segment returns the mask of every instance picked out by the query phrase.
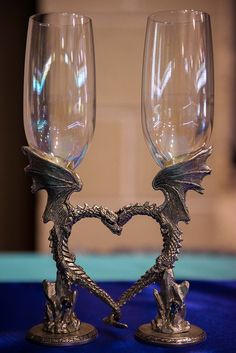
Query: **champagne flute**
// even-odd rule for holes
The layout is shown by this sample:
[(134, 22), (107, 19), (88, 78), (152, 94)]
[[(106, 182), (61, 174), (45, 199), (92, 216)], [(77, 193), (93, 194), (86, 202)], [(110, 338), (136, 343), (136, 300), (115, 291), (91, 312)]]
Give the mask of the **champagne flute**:
[(47, 301), (44, 322), (31, 328), (27, 334), (27, 338), (40, 343), (52, 345), (62, 345), (87, 343), (95, 339), (97, 335), (97, 329), (89, 324), (80, 321), (74, 311), (76, 295), (72, 282), (77, 280), (90, 290), (100, 296), (104, 295), (109, 303), (110, 297), (93, 282), (82, 268), (75, 263), (76, 258), (69, 250), (68, 241), (75, 217), (81, 208), (72, 207), (69, 201), (70, 195), (75, 191), (81, 191), (82, 183), (79, 177), (74, 171), (84, 157), (94, 132), (95, 122), (95, 65), (92, 23), (90, 18), (74, 13), (50, 13), (31, 16), (29, 21), (25, 61), (24, 100), (24, 125), (29, 147), (24, 147), (23, 151), (29, 157), (29, 164), (26, 170), (33, 178), (33, 192), (43, 189), (47, 190), (48, 198), (46, 208), (43, 215), (44, 222), (53, 221), (53, 227), (50, 232), (50, 245), (52, 254), (57, 266), (57, 276), (55, 282), (44, 281), (43, 286)]
[(26, 136), (30, 147), (60, 164), (69, 168), (74, 169), (78, 166), (84, 157), (94, 132), (95, 122), (95, 65), (92, 23), (90, 18), (73, 13), (50, 13), (31, 16), (29, 22), (25, 62), (24, 99), (24, 124)]
[(145, 138), (152, 155), (157, 163), (161, 168), (187, 160), (207, 145), (211, 134), (213, 123), (213, 103), (214, 91), (213, 68), (213, 58), (210, 19), (209, 15), (200, 11), (187, 10), (179, 11), (160, 11), (149, 16), (147, 24), (143, 68), (142, 93), (142, 125)]
[(163, 11), (152, 14), (148, 18), (145, 43), (143, 68), (142, 91), (142, 126), (146, 142), (156, 162), (162, 169), (153, 180), (153, 189), (162, 191), (165, 196), (165, 202), (159, 207), (160, 217), (164, 224), (161, 228), (164, 244), (161, 254), (156, 260), (153, 273), (160, 273), (153, 281), (160, 283), (160, 293), (155, 288), (154, 293), (158, 309), (158, 315), (151, 323), (141, 325), (136, 332), (136, 337), (149, 343), (173, 345), (191, 344), (203, 341), (207, 335), (202, 329), (189, 323), (185, 318), (186, 311), (184, 301), (189, 289), (189, 284), (186, 280), (180, 284), (175, 283), (173, 271), (174, 263), (178, 258), (182, 242), (182, 233), (178, 226), (179, 221), (190, 222), (188, 209), (185, 202), (187, 190), (194, 190), (202, 194), (201, 180), (211, 172), (206, 163), (207, 159), (211, 152), (211, 148), (206, 148), (209, 142), (213, 124), (213, 103), (214, 97), (213, 58), (210, 19), (209, 15), (200, 11), (188, 10), (179, 11)]

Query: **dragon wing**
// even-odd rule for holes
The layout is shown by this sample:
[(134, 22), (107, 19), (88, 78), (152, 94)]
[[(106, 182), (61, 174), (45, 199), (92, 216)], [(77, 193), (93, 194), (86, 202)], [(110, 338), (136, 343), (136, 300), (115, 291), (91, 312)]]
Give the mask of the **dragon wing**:
[(28, 157), (29, 161), (29, 165), (25, 168), (25, 172), (30, 174), (33, 180), (33, 184), (31, 189), (33, 193), (43, 189), (47, 190), (50, 194), (53, 190), (61, 194), (66, 194), (71, 193), (75, 191), (80, 191), (82, 187), (82, 182), (78, 175), (73, 172), (73, 171), (63, 167), (51, 160), (41, 156), (34, 150), (29, 147), (24, 146), (23, 149), (24, 154)]
[(190, 159), (172, 166), (167, 167), (159, 172), (154, 179), (152, 185), (155, 190), (161, 190), (165, 196), (165, 201), (162, 206), (164, 214), (178, 225), (179, 220), (187, 223), (190, 221), (189, 212), (185, 202), (185, 195), (188, 190), (194, 190), (199, 193), (203, 193), (204, 189), (201, 185), (202, 179), (211, 172), (210, 168), (205, 164), (213, 149), (210, 146), (208, 149), (202, 150), (196, 154)]

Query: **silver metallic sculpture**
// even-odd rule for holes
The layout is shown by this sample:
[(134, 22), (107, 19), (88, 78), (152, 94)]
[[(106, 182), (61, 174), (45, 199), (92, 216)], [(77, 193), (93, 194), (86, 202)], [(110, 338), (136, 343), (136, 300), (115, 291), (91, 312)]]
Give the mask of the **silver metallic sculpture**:
[[(82, 183), (79, 177), (72, 171), (62, 167), (50, 160), (43, 157), (27, 146), (22, 149), (29, 159), (29, 164), (26, 168), (26, 172), (32, 176), (33, 181), (32, 192), (36, 192), (42, 189), (46, 190), (48, 194), (48, 199), (43, 218), (44, 222), (52, 221), (54, 224), (49, 237), (51, 250), (57, 267), (57, 278), (55, 283), (44, 281), (43, 285), (47, 300), (45, 320), (43, 324), (37, 325), (30, 330), (27, 337), (32, 340), (42, 343), (54, 345), (80, 343), (86, 343), (94, 339), (97, 335), (97, 331), (93, 326), (80, 322), (74, 311), (76, 292), (70, 287), (74, 284), (87, 288), (90, 292), (97, 296), (112, 308), (112, 314), (105, 318), (105, 322), (117, 327), (128, 327), (120, 321), (121, 307), (147, 286), (153, 283), (160, 284), (160, 294), (155, 288), (154, 295), (158, 308), (158, 315), (151, 323), (140, 326), (136, 333), (136, 337), (150, 343), (172, 344), (176, 345), (200, 342), (205, 338), (205, 333), (199, 328), (188, 323), (185, 319), (185, 305), (184, 300), (188, 292), (189, 285), (186, 281), (180, 284), (176, 284), (172, 270), (181, 248), (182, 233), (178, 226), (180, 220), (186, 223), (190, 221), (189, 213), (185, 202), (185, 195), (188, 190), (194, 190), (203, 194), (201, 183), (203, 177), (211, 173), (205, 162), (211, 153), (211, 148), (199, 152), (189, 160), (166, 168), (160, 171), (153, 180), (153, 189), (163, 191), (165, 198), (164, 204), (160, 205), (145, 203), (125, 206), (115, 213), (101, 206), (90, 207), (86, 205), (73, 207), (69, 202), (70, 194), (81, 191)], [(76, 257), (69, 251), (68, 242), (73, 225), (83, 218), (92, 217), (98, 218), (115, 234), (119, 235), (124, 225), (135, 215), (144, 215), (149, 216), (159, 223), (163, 241), (163, 248), (154, 265), (116, 301), (93, 281), (86, 273), (83, 268), (75, 263)]]
[[(22, 148), (30, 161), (26, 171), (33, 179), (32, 192), (45, 189), (48, 195), (47, 205), (43, 215), (43, 222), (54, 222), (49, 237), (51, 250), (57, 267), (57, 277), (55, 282), (44, 281), (43, 286), (47, 301), (44, 322), (29, 331), (27, 338), (41, 343), (54, 345), (86, 343), (96, 338), (98, 332), (92, 325), (81, 322), (74, 311), (76, 300), (76, 285), (86, 288), (109, 306), (113, 312), (103, 320), (108, 324), (121, 328), (128, 326), (121, 322), (121, 308), (147, 286), (154, 283), (161, 286), (153, 291), (158, 315), (149, 323), (140, 326), (135, 334), (137, 338), (150, 343), (178, 345), (200, 342), (205, 338), (205, 333), (185, 319), (185, 300), (189, 287), (189, 282), (177, 284), (174, 277), (173, 268), (181, 248), (182, 234), (178, 226), (179, 222), (190, 222), (189, 214), (185, 201), (187, 190), (194, 190), (202, 194), (201, 180), (211, 171), (205, 164), (212, 148), (207, 148), (213, 125), (213, 106), (214, 96), (213, 63), (210, 19), (207, 13), (191, 10), (177, 10), (154, 13), (148, 17), (144, 53), (142, 84), (142, 123), (144, 136), (151, 153), (161, 170), (153, 180), (153, 189), (163, 191), (166, 200), (160, 205), (145, 203), (126, 206), (115, 212), (101, 206), (71, 206), (70, 201), (71, 193), (81, 191), (82, 183), (75, 170), (84, 157), (95, 130), (95, 108), (96, 104), (94, 42), (91, 18), (74, 13), (54, 13), (33, 15), (29, 21), (25, 61), (24, 100), (24, 126), (29, 147)], [(163, 242), (163, 248), (154, 265), (116, 301), (96, 284), (76, 262), (76, 258), (68, 249), (68, 241), (74, 224), (84, 218), (97, 217), (112, 233), (119, 235), (127, 222), (135, 215), (149, 216), (159, 224)]]

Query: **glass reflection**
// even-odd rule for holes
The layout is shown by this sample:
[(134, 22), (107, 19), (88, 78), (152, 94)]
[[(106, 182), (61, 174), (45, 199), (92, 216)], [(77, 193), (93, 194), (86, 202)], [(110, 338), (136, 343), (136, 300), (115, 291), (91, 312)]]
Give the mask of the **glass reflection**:
[[(37, 93), (39, 95), (41, 94), (48, 72), (49, 72), (52, 61), (52, 56), (51, 54), (45, 65), (42, 73), (36, 67), (37, 72), (37, 76), (33, 75), (33, 91)], [(39, 77), (37, 80), (36, 76)]]

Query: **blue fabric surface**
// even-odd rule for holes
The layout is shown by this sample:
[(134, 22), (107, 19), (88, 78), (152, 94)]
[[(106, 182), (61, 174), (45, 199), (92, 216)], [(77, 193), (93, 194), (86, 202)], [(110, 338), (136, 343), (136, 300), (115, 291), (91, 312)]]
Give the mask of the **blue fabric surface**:
[[(171, 352), (192, 353), (236, 353), (236, 281), (191, 281), (190, 292), (187, 299), (187, 318), (190, 322), (200, 326), (207, 332), (208, 337), (206, 341), (198, 345), (181, 348), (173, 348), (150, 346), (136, 341), (133, 335), (137, 327), (141, 324), (147, 322), (154, 318), (156, 310), (152, 292), (154, 287), (147, 288), (132, 301), (123, 308), (122, 322), (128, 322), (129, 328), (121, 330), (105, 325), (101, 319), (110, 312), (108, 307), (98, 299), (83, 289), (79, 291), (77, 311), (80, 319), (96, 326), (99, 332), (99, 336), (95, 342), (86, 345), (60, 348), (43, 346), (27, 342), (24, 337), (27, 330), (32, 326), (42, 321), (44, 309), (44, 297), (41, 284), (37, 283), (0, 283), (0, 352), (8, 353), (49, 352), (54, 353), (70, 352), (93, 353), (98, 352), (104, 353), (108, 352), (117, 353), (144, 353), (160, 352), (167, 353)], [(99, 284), (115, 298), (119, 296), (121, 292), (129, 287), (129, 282), (107, 282)]]

